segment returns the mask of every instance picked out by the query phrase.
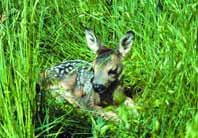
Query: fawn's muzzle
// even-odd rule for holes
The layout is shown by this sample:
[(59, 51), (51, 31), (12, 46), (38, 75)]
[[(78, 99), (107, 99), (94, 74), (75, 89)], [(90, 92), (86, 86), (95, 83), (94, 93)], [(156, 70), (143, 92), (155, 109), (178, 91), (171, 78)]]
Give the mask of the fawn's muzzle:
[(93, 84), (93, 88), (95, 92), (99, 93), (103, 93), (106, 87), (104, 85), (98, 84)]

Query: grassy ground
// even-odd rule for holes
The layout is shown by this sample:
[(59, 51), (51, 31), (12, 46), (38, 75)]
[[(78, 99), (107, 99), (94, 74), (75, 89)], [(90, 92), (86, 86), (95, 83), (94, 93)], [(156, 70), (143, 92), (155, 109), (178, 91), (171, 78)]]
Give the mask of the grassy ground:
[[(185, 137), (192, 138), (198, 137), (198, 46), (197, 48), (198, 40), (198, 2), (191, 0), (185, 2), (168, 0), (163, 2), (159, 0), (142, 1), (136, 0), (112, 0), (103, 1), (97, 0), (90, 1), (86, 0), (42, 0), (26, 1), (2, 0), (0, 3), (0, 137), (11, 138), (31, 138), (35, 136), (61, 137), (57, 135), (64, 130), (66, 136), (73, 132), (74, 137), (127, 137)], [(133, 49), (124, 63), (125, 67), (125, 86), (133, 86), (134, 101), (136, 102), (140, 116), (136, 118), (123, 107), (119, 107), (119, 113), (122, 119), (121, 123), (118, 125), (105, 121), (100, 118), (94, 118), (88, 113), (76, 113), (76, 109), (68, 108), (64, 115), (54, 121), (50, 120), (48, 115), (46, 114), (44, 123), (34, 124), (35, 98), (36, 93), (35, 89), (38, 76), (40, 70), (51, 65), (66, 59), (84, 59), (92, 62), (94, 57), (93, 53), (87, 48), (83, 32), (85, 26), (93, 29), (103, 42), (112, 47), (116, 46), (120, 37), (128, 30), (133, 29), (136, 34), (136, 38)]]

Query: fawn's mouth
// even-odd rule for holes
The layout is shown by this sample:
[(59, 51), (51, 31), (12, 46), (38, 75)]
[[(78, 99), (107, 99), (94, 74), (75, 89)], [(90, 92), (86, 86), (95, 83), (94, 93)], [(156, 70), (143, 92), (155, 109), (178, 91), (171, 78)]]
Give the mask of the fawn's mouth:
[(101, 94), (102, 94), (106, 91), (104, 90), (96, 90), (94, 89), (95, 92)]

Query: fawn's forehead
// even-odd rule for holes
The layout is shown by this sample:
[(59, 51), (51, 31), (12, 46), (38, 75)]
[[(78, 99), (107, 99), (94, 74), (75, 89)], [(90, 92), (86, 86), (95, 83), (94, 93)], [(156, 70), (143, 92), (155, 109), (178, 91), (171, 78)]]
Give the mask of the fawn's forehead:
[(119, 64), (120, 60), (119, 59), (119, 54), (116, 54), (118, 53), (114, 51), (116, 50), (106, 48), (106, 49), (99, 50), (97, 54), (97, 56), (95, 60), (95, 64), (100, 65), (98, 64), (103, 65), (105, 65), (109, 63), (110, 64)]

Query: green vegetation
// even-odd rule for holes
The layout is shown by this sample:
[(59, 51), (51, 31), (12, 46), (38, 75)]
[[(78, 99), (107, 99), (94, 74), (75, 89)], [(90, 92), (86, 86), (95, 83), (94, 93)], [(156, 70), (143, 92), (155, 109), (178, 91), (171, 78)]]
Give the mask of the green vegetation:
[[(30, 1), (24, 0), (1, 0), (0, 3), (0, 137), (5, 138), (27, 138), (48, 136), (49, 137), (62, 137), (58, 135), (64, 132), (65, 136), (84, 137), (119, 137), (123, 138), (140, 137), (183, 137), (192, 138), (198, 137), (197, 131), (198, 125), (198, 32), (198, 2), (194, 0), (184, 1), (175, 1), (167, 0), (163, 2), (159, 0), (152, 0), (148, 1), (144, 0), (108, 0), (104, 1), (96, 0), (75, 0), (71, 1), (67, 0), (34, 0)], [(120, 37), (127, 31), (131, 29), (135, 31), (136, 37), (132, 51), (124, 62), (125, 67), (124, 74), (124, 84), (128, 87), (133, 87), (132, 93), (140, 115), (136, 117), (125, 107), (119, 107), (118, 111), (122, 121), (118, 124), (106, 121), (99, 117), (95, 118), (88, 112), (81, 112), (69, 106), (65, 109), (64, 114), (58, 116), (53, 121), (47, 111), (42, 122), (35, 121), (36, 103), (36, 83), (39, 73), (42, 69), (67, 59), (84, 59), (89, 61), (93, 61), (94, 55), (87, 47), (85, 42), (84, 31), (85, 27), (92, 28), (95, 32), (105, 44), (111, 47), (115, 47)]]

